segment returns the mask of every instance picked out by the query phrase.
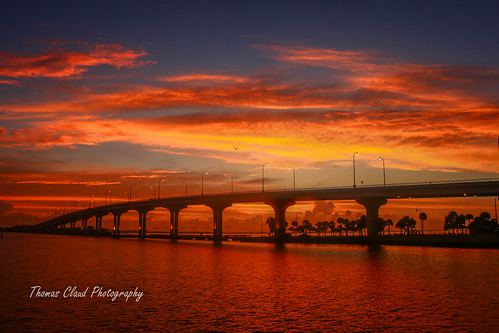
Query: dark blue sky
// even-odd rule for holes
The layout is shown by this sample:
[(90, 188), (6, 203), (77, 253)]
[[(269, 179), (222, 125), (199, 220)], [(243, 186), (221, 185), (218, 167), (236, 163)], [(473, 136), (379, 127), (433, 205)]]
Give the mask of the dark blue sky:
[(97, 43), (114, 41), (139, 46), (151, 43), (148, 50), (154, 57), (164, 58), (170, 64), (178, 69), (184, 66), (205, 68), (209, 66), (214, 69), (256, 66), (258, 61), (264, 61), (248, 54), (253, 52), (249, 46), (255, 44), (279, 41), (345, 50), (368, 49), (384, 52), (388, 55), (413, 61), (425, 61), (483, 66), (499, 64), (499, 5), (497, 1), (246, 1), (23, 1), (16, 1), (2, 5), (0, 17), (3, 25), (0, 42), (3, 50), (27, 49), (26, 40), (46, 38), (63, 38)]

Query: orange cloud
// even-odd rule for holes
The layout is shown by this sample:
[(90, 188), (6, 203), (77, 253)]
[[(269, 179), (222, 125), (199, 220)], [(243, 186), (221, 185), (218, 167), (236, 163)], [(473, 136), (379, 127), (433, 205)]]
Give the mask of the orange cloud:
[(196, 74), (188, 74), (186, 75), (175, 76), (169, 77), (163, 77), (159, 78), (159, 81), (170, 82), (191, 82), (195, 81), (202, 82), (228, 82), (233, 81), (231, 82), (241, 83), (246, 82), (250, 79), (243, 77), (223, 75)]
[(342, 51), (330, 49), (321, 49), (298, 46), (293, 47), (289, 47), (277, 45), (259, 45), (258, 48), (272, 52), (271, 56), (281, 61), (316, 66), (326, 67), (334, 69), (347, 70), (354, 72), (387, 71), (393, 67), (387, 64), (385, 59), (375, 56), (374, 52), (364, 51), (358, 51), (346, 50)]
[[(33, 148), (49, 148), (55, 146), (94, 145), (110, 141), (120, 141), (143, 145), (154, 151), (217, 158), (232, 162), (252, 163), (263, 158), (282, 162), (291, 161), (309, 166), (318, 161), (341, 159), (359, 149), (371, 155), (381, 154), (390, 159), (400, 168), (456, 171), (455, 164), (460, 168), (495, 172), (498, 158), (495, 150), (483, 149), (496, 142), (499, 117), (499, 105), (493, 93), (499, 82), (499, 70), (491, 68), (470, 68), (451, 66), (391, 63), (364, 51), (342, 51), (302, 48), (266, 47), (277, 54), (276, 58), (291, 62), (342, 70), (346, 73), (337, 80), (336, 73), (325, 73), (324, 82), (287, 82), (267, 75), (265, 80), (254, 77), (194, 73), (162, 78), (168, 86), (141, 86), (127, 87), (111, 93), (86, 92), (61, 101), (45, 101), (37, 104), (15, 103), (1, 105), (6, 117), (22, 114), (59, 114), (55, 120), (34, 119), (25, 127), (0, 131), (0, 145), (10, 147)], [(120, 111), (155, 111), (163, 116), (147, 118), (134, 115), (133, 120), (127, 120)], [(244, 150), (236, 157), (224, 150), (234, 144), (244, 146)], [(187, 112), (170, 114), (169, 110), (180, 107), (196, 107), (199, 112)], [(69, 111), (87, 114), (80, 118), (66, 115)], [(333, 78), (334, 83), (328, 81), (328, 75)], [(116, 112), (111, 118), (105, 114)], [(470, 160), (469, 155), (480, 159)]]
[[(81, 50), (67, 50), (62, 48), (52, 49), (44, 53), (23, 55), (6, 52), (0, 52), (0, 76), (13, 77), (19, 78), (24, 77), (43, 77), (60, 78), (79, 77), (91, 67), (103, 65), (110, 65), (119, 69), (122, 67), (131, 68), (143, 65), (145, 63), (137, 59), (147, 54), (144, 50), (129, 50), (118, 44), (108, 44), (90, 45), (86, 43), (77, 43), (85, 47)], [(12, 84), (13, 81), (4, 81), (3, 83)]]

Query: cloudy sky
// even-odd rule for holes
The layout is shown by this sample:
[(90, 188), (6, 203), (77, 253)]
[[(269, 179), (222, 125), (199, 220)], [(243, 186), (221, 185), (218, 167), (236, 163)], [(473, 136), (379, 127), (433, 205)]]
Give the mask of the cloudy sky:
[[(294, 167), (297, 188), (352, 186), (352, 154), (356, 152), (357, 183), (366, 185), (383, 184), (381, 156), (385, 159), (387, 184), (470, 179), (499, 178), (499, 20), (499, 6), (496, 1), (379, 1), (39, 1), (18, 1), (0, 5), (0, 214), (5, 225), (58, 211), (104, 204), (107, 193), (114, 202), (126, 200), (131, 188), (134, 200), (155, 197), (160, 183), (161, 196), (200, 193), (203, 171), (205, 194), (230, 191), (232, 173), (235, 191), (260, 189), (262, 163), (266, 163), (266, 189), (291, 189)], [(475, 214), (494, 206), (491, 198), (464, 202), (452, 200), (389, 203), (381, 212), (389, 216), (415, 215), (414, 207), (435, 212), (433, 219), (466, 205)], [(255, 219), (254, 214), (271, 214), (271, 208), (253, 205), (228, 209), (233, 219)], [(336, 203), (333, 209), (339, 215), (362, 209), (354, 203)], [(289, 210), (293, 215), (325, 206), (303, 203)], [(194, 219), (200, 207), (187, 210)], [(208, 210), (199, 217), (209, 218)]]

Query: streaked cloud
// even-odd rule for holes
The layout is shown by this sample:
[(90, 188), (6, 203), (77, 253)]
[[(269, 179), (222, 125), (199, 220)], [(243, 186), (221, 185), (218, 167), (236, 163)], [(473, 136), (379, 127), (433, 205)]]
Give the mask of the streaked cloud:
[[(144, 50), (137, 50), (127, 49), (123, 46), (119, 44), (98, 44), (92, 45), (88, 43), (78, 42), (74, 42), (69, 45), (56, 45), (48, 50), (31, 54), (19, 54), (8, 52), (0, 52), (0, 76), (17, 78), (28, 77), (73, 78), (78, 78), (91, 67), (106, 65), (110, 65), (119, 69), (123, 67), (130, 68), (141, 66), (146, 63), (137, 59), (147, 54)], [(12, 84), (13, 80), (3, 80), (4, 83)]]
[[(199, 183), (199, 174), (189, 174), (189, 168), (199, 167), (190, 165), (177, 166), (188, 159), (196, 159), (203, 168), (215, 170), (210, 177), (212, 189), (225, 189), (227, 180), (219, 173), (230, 168), (241, 168), (247, 176), (237, 180), (241, 188), (259, 186), (259, 170), (255, 168), (264, 161), (280, 172), (290, 165), (306, 171), (310, 180), (299, 178), (303, 184), (323, 184), (322, 176), (336, 170), (335, 177), (344, 179), (351, 166), (351, 153), (358, 150), (360, 172), (380, 167), (377, 157), (384, 156), (391, 175), (404, 172), (470, 175), (473, 171), (497, 175), (497, 144), (499, 116), (499, 69), (435, 64), (422, 64), (385, 58), (371, 51), (345, 51), (304, 47), (278, 46), (259, 47), (278, 61), (279, 68), (251, 75), (206, 71), (143, 78), (140, 82), (126, 79), (103, 83), (96, 77), (81, 76), (93, 66), (110, 65), (116, 68), (141, 66), (145, 50), (128, 50), (116, 44), (100, 47), (84, 44), (79, 51), (60, 48), (46, 54), (20, 55), (18, 65), (0, 67), (9, 79), (43, 76), (50, 93), (38, 98), (13, 97), (1, 102), (0, 150), (16, 150), (21, 153), (1, 163), (2, 181), (20, 186), (86, 187), (115, 186), (137, 182), (154, 182), (165, 175), (174, 180), (177, 193), (182, 180), (191, 184)], [(129, 166), (121, 170), (105, 159), (90, 166), (60, 159), (61, 149), (78, 151), (85, 147), (99, 148), (111, 142), (118, 142), (141, 151), (182, 162), (164, 164), (163, 171), (154, 169), (139, 170)], [(34, 169), (23, 169), (26, 162), (21, 155), (40, 151), (55, 158), (43, 164), (33, 164)], [(62, 78), (81, 77), (85, 84), (68, 88), (50, 82)], [(280, 175), (269, 169), (267, 181), (278, 183)], [(26, 73), (19, 70), (23, 60), (27, 65)], [(311, 67), (315, 67), (310, 76), (301, 75)], [(8, 89), (23, 89), (7, 82)], [(144, 196), (151, 196), (151, 188), (146, 188)], [(62, 165), (51, 172), (50, 165)], [(309, 176), (313, 170), (321, 176)], [(369, 181), (367, 173), (362, 179)]]
[(184, 75), (165, 77), (161, 77), (157, 80), (167, 82), (230, 82), (234, 82), (238, 83), (247, 82), (250, 78), (243, 77), (223, 75), (198, 74), (197, 74), (188, 74)]

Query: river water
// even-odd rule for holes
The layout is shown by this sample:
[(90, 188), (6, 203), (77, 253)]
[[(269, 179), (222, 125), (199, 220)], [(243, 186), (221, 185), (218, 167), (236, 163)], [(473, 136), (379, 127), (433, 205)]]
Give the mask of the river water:
[(0, 331), (90, 331), (241, 332), (280, 331), (284, 332), (351, 331), (456, 331), (499, 332), (499, 251), (487, 249), (465, 249), (389, 246), (374, 249), (358, 245), (309, 245), (293, 244), (283, 245), (230, 242), (217, 244), (207, 241), (181, 241), (96, 238), (88, 237), (5, 233), (0, 242)]

